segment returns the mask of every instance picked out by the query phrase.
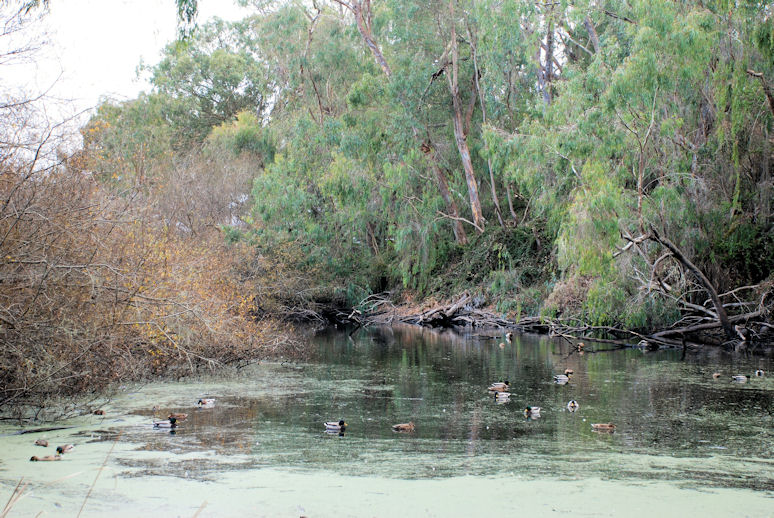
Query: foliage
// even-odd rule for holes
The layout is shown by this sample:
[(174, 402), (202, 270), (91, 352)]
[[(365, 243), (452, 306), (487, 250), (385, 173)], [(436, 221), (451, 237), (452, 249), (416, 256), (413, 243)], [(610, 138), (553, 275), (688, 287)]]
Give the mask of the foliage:
[[(255, 1), (255, 15), (237, 23), (216, 22), (195, 29), (187, 40), (168, 45), (162, 61), (151, 69), (154, 90), (130, 102), (104, 104), (84, 129), (83, 162), (109, 196), (140, 195), (154, 210), (146, 214), (148, 246), (202, 256), (221, 238), (242, 255), (232, 264), (245, 279), (261, 279), (258, 293), (272, 293), (247, 313), (316, 313), (318, 302), (355, 304), (372, 292), (398, 288), (425, 297), (451, 297), (465, 289), (479, 290), (490, 305), (507, 314), (576, 318), (589, 323), (646, 329), (672, 324), (687, 304), (703, 304), (703, 295), (678, 263), (663, 256), (663, 249), (639, 237), (655, 229), (676, 244), (720, 292), (766, 281), (774, 264), (771, 145), (774, 51), (771, 6), (763, 2), (576, 1), (543, 3), (508, 0), (404, 1), (284, 3)], [(158, 274), (162, 263), (149, 257), (142, 263)], [(477, 218), (473, 193), (477, 188), (483, 221)]]

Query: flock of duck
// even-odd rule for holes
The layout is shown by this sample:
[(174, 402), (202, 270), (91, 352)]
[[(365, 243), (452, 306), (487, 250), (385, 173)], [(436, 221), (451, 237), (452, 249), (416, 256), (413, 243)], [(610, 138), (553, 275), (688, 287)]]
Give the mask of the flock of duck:
[[(29, 460), (34, 462), (41, 461), (57, 461), (61, 460), (63, 454), (71, 452), (74, 448), (74, 445), (71, 444), (67, 444), (56, 447), (56, 454), (41, 456), (32, 456)], [(49, 442), (44, 439), (37, 439), (34, 444), (38, 446), (45, 447), (49, 447)]]
[[(510, 385), (508, 380), (492, 383), (487, 389), (489, 392), (494, 394), (495, 401), (499, 404), (509, 402), (511, 394), (509, 391)], [(561, 385), (567, 384), (573, 374), (573, 370), (568, 368), (561, 374), (554, 375), (553, 378), (554, 383)], [(605, 432), (614, 432), (616, 427), (613, 423), (591, 423), (592, 431)], [(536, 419), (540, 417), (541, 407), (528, 405), (523, 412), (527, 419)], [(579, 403), (573, 399), (568, 402), (566, 406), (567, 410), (574, 413), (580, 408)]]
[[(188, 418), (188, 413), (169, 413), (166, 419), (156, 420), (155, 414), (158, 410), (157, 406), (153, 407), (154, 414), (152, 425), (154, 429), (167, 429), (174, 432), (179, 422)], [(491, 383), (487, 388), (488, 392), (493, 395), (495, 402), (499, 404), (510, 402), (510, 385), (509, 380)], [(41, 456), (32, 456), (30, 461), (59, 461), (65, 453), (71, 452), (75, 447), (71, 443), (56, 447), (56, 454)], [(342, 420), (323, 422), (326, 433), (344, 435), (348, 425), (342, 418)], [(560, 385), (566, 385), (574, 373), (572, 369), (566, 368), (562, 374), (553, 375), (553, 383)], [(613, 433), (617, 426), (612, 423), (591, 423), (592, 431), (599, 432)], [(414, 421), (409, 422), (396, 424), (391, 427), (394, 432), (409, 433), (416, 431)], [(523, 412), (526, 419), (538, 419), (541, 415), (541, 407), (528, 405)], [(195, 405), (199, 408), (211, 408), (215, 406), (215, 398), (200, 398)], [(737, 383), (746, 383), (751, 377), (744, 374), (739, 374), (731, 376), (731, 381)], [(581, 407), (576, 400), (570, 400), (565, 407), (571, 412), (576, 412)], [(44, 439), (36, 439), (35, 446), (49, 447), (48, 441)], [(754, 372), (755, 377), (765, 377), (765, 371), (759, 369)], [(584, 343), (580, 343), (576, 345), (576, 351), (583, 352)], [(712, 375), (713, 379), (718, 379), (722, 377), (721, 373), (715, 371)], [(94, 415), (104, 415), (104, 410), (96, 410)], [(506, 340), (511, 341), (512, 333), (506, 333)]]

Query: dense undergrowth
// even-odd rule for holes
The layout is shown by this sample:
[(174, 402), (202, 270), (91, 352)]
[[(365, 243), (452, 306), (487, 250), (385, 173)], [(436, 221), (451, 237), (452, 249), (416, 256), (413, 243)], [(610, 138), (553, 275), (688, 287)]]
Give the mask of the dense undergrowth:
[[(103, 388), (114, 381), (183, 372), (257, 356), (293, 352), (295, 344), (283, 322), (337, 320), (376, 292), (416, 304), (453, 299), (466, 290), (481, 304), (515, 321), (526, 316), (635, 330), (698, 325), (728, 310), (739, 331), (725, 324), (725, 333), (754, 338), (771, 330), (774, 241), (772, 126), (774, 119), (774, 13), (766, 2), (573, 1), (569, 2), (389, 0), (374, 2), (329, 0), (312, 3), (263, 2), (254, 15), (234, 24), (217, 20), (196, 28), (186, 40), (169, 43), (160, 63), (143, 69), (154, 86), (133, 100), (104, 102), (81, 129), (82, 149), (67, 151), (65, 135), (55, 135), (30, 93), (5, 93), (0, 150), (0, 325), (4, 346), (0, 405)], [(9, 27), (35, 23), (27, 3), (3, 4)], [(764, 324), (745, 327), (750, 314)], [(664, 238), (681, 253), (668, 252)]]

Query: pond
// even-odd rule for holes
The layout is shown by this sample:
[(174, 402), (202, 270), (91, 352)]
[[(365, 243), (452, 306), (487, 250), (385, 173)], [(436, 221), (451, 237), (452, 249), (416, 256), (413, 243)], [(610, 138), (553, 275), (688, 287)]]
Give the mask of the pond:
[[(709, 351), (680, 357), (680, 351), (609, 350), (609, 346), (589, 343), (581, 355), (567, 341), (533, 336), (478, 336), (403, 327), (362, 329), (352, 335), (331, 330), (312, 339), (319, 354), (309, 363), (262, 363), (214, 376), (125, 388), (105, 408), (105, 416), (89, 416), (62, 423), (67, 429), (19, 435), (13, 426), (1, 427), (0, 497), (4, 504), (21, 478), (28, 486), (8, 516), (63, 515), (123, 516), (159, 511), (170, 516), (390, 516), (485, 516), (517, 510), (541, 516), (571, 512), (594, 516), (649, 515), (774, 516), (774, 379), (772, 359)], [(177, 411), (190, 414), (174, 431), (153, 429), (154, 405), (158, 418)], [(72, 442), (77, 447), (58, 462), (29, 462), (30, 456), (52, 454), (54, 445)], [(509, 380), (511, 398), (499, 401), (486, 390), (491, 382)], [(344, 434), (326, 433), (323, 422), (343, 419), (348, 425)], [(391, 424), (415, 422), (414, 432), (395, 433)], [(592, 423), (615, 423), (615, 433), (593, 431)], [(554, 384), (553, 375), (573, 370), (568, 384)], [(213, 408), (195, 408), (198, 398), (216, 398)], [(540, 416), (524, 416), (525, 406), (541, 406)], [(745, 384), (730, 381), (734, 374), (751, 375)], [(33, 445), (37, 438), (49, 439), (49, 449)], [(570, 399), (579, 402), (577, 412), (567, 409)], [(758, 368), (768, 372), (760, 378), (753, 374)]]

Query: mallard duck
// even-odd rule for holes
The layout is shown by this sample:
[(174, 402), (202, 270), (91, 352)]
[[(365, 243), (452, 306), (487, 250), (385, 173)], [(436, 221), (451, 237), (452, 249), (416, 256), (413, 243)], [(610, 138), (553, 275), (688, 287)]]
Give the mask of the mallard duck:
[(198, 400), (197, 405), (202, 408), (210, 408), (214, 406), (215, 404), (215, 399), (213, 398), (202, 398)]
[(765, 371), (759, 369), (755, 371), (755, 376), (758, 377), (762, 377), (765, 375)]
[(170, 413), (167, 417), (167, 419), (175, 418), (178, 421), (182, 421), (186, 419), (187, 419), (188, 415), (187, 413)]
[(101, 409), (98, 409), (93, 412), (94, 415), (104, 416), (105, 415), (105, 411)]
[(568, 383), (570, 378), (569, 375), (565, 374), (561, 374), (557, 375), (554, 375), (553, 378), (554, 383), (558, 384), (563, 385)]
[(40, 457), (36, 456), (32, 456), (29, 461), (57, 461), (61, 460), (61, 456), (59, 455), (49, 455)]
[(739, 374), (737, 375), (732, 376), (732, 381), (738, 383), (746, 383), (748, 380), (748, 376)]
[(592, 425), (591, 423), (592, 431), (605, 432), (611, 432), (615, 431), (616, 427), (613, 423), (597, 423)]
[(503, 392), (508, 390), (509, 386), (509, 381), (505, 380), (507, 381), (501, 382), (497, 382), (493, 383), (488, 387), (488, 391), (493, 392)]
[(62, 454), (71, 452), (74, 448), (74, 444), (67, 444), (65, 445), (59, 446), (56, 448), (56, 452), (61, 455)]
[(500, 349), (504, 349), (506, 346), (507, 345), (503, 342), (500, 342), (498, 345), (498, 346)]
[(413, 421), (411, 421), (407, 423), (396, 424), (392, 426), (392, 430), (396, 432), (413, 432), (415, 428)]
[(570, 368), (566, 368), (564, 372), (565, 375), (568, 376), (572, 375), (574, 374), (574, 370)]
[(579, 405), (576, 400), (570, 400), (567, 405), (567, 409), (571, 412), (575, 412), (579, 409)]
[(347, 424), (343, 419), (337, 422), (325, 422), (324, 424), (327, 431), (338, 431), (342, 432), (346, 430)]
[(714, 372), (712, 375), (713, 379), (719, 379), (721, 377), (721, 373), (717, 372)]
[(167, 421), (153, 421), (153, 428), (164, 429), (168, 429), (166, 428), (172, 429), (176, 428), (177, 424), (177, 419), (173, 417), (169, 417)]
[(494, 398), (495, 403), (499, 405), (508, 403), (512, 400), (510, 400), (510, 396), (511, 394), (507, 392), (496, 392)]
[(506, 340), (509, 344), (510, 343), (512, 342), (513, 334), (512, 332), (507, 332), (505, 335)]
[(49, 446), (49, 442), (47, 440), (43, 439), (37, 439), (34, 444), (38, 446), (47, 447)]
[(575, 347), (578, 352), (583, 352), (585, 345), (583, 342), (578, 342)]
[(524, 411), (524, 415), (529, 418), (531, 417), (534, 418), (540, 417), (541, 408), (540, 407), (532, 406), (527, 406)]

